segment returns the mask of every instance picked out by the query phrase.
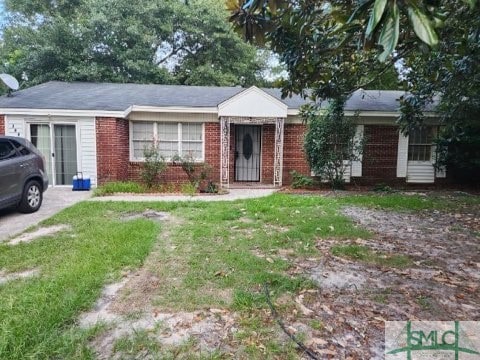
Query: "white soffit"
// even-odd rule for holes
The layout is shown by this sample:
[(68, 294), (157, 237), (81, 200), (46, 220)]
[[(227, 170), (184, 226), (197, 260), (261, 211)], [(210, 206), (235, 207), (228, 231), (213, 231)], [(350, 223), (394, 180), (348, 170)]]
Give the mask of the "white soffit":
[(218, 115), (220, 116), (243, 117), (286, 118), (287, 114), (288, 106), (282, 102), (256, 87), (252, 86), (218, 105)]

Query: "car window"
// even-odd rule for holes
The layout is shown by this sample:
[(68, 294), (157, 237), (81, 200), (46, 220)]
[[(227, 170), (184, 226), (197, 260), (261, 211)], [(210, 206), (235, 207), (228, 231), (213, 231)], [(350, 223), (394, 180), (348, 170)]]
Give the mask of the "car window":
[(23, 155), (27, 155), (31, 153), (30, 150), (20, 143), (16, 141), (13, 140), (11, 141), (17, 149), (20, 154)]
[(17, 153), (15, 148), (14, 147), (9, 141), (5, 140), (0, 140), (0, 161), (9, 159), (17, 156)]

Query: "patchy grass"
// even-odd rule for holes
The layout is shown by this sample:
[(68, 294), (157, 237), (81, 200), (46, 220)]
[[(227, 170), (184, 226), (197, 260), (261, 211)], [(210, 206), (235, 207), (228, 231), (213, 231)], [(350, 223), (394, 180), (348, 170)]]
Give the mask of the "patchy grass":
[(105, 184), (98, 187), (94, 190), (94, 196), (102, 196), (111, 195), (115, 193), (143, 193), (147, 190), (145, 186), (139, 183), (135, 182), (109, 182)]
[(462, 205), (480, 205), (480, 196), (472, 196), (452, 195), (450, 192), (448, 195), (440, 194), (425, 195), (412, 193), (411, 195), (407, 195), (399, 193), (392, 194), (374, 194), (345, 196), (337, 199), (339, 203), (369, 207), (396, 210), (408, 210), (415, 211), (433, 209), (443, 210), (456, 208)]
[(7, 271), (15, 271), (35, 268), (40, 271), (40, 276), (29, 279), (13, 281), (0, 287), (0, 358), (5, 359), (34, 358), (77, 357), (78, 352), (82, 353), (81, 358), (90, 356), (86, 347), (85, 340), (92, 336), (91, 332), (70, 331), (79, 313), (93, 305), (106, 281), (115, 277), (122, 268), (140, 266), (150, 251), (159, 230), (158, 224), (145, 220), (138, 220), (122, 223), (107, 214), (108, 205), (97, 203), (83, 203), (66, 210), (47, 221), (48, 224), (69, 224), (72, 230), (64, 231), (55, 235), (38, 239), (32, 243), (13, 246), (0, 245), (0, 262), (2, 268)]
[(361, 261), (367, 263), (390, 267), (397, 267), (401, 268), (410, 266), (414, 263), (408, 256), (397, 254), (387, 254), (372, 250), (366, 246), (354, 245), (335, 245), (331, 250), (333, 255)]
[[(154, 261), (149, 262), (149, 271), (160, 280), (152, 300), (153, 306), (164, 311), (191, 311), (212, 308), (227, 309), (241, 314), (237, 332), (233, 335), (236, 354), (248, 358), (297, 358), (296, 346), (280, 338), (278, 328), (270, 317), (261, 285), (268, 282), (273, 302), (286, 294), (292, 299), (303, 290), (316, 287), (311, 280), (300, 275), (292, 275), (288, 271), (296, 259), (321, 256), (315, 245), (322, 239), (351, 239), (371, 237), (371, 233), (353, 224), (351, 220), (339, 213), (339, 209), (347, 204), (409, 210), (438, 209), (460, 200), (422, 198), (402, 195), (327, 197), (277, 194), (266, 198), (232, 202), (122, 203), (84, 202), (66, 210), (46, 221), (42, 225), (66, 224), (69, 228), (57, 234), (15, 246), (0, 245), (0, 268), (8, 273), (36, 268), (41, 275), (32, 279), (16, 280), (0, 286), (0, 358), (10, 359), (27, 358), (61, 358), (84, 359), (95, 358), (88, 341), (104, 330), (101, 326), (86, 331), (75, 326), (78, 315), (93, 305), (105, 284), (118, 278), (121, 271), (140, 267), (155, 244)], [(190, 342), (171, 348), (159, 348), (153, 334), (141, 331), (117, 342), (114, 350), (128, 358), (149, 354), (169, 359), (193, 353), (198, 344)], [(362, 246), (339, 244), (332, 249), (335, 255), (389, 267), (404, 267), (411, 265), (411, 259), (401, 254), (382, 254)], [(146, 208), (170, 213), (172, 220), (166, 227), (150, 219), (120, 220), (127, 214), (144, 212)], [(321, 330), (325, 325), (320, 321), (312, 320), (309, 325), (312, 329)], [(198, 355), (198, 358), (226, 358), (224, 353)], [(388, 301), (388, 293), (376, 299), (380, 302)], [(109, 191), (118, 192), (121, 185), (112, 185)], [(278, 256), (283, 251), (288, 257)]]

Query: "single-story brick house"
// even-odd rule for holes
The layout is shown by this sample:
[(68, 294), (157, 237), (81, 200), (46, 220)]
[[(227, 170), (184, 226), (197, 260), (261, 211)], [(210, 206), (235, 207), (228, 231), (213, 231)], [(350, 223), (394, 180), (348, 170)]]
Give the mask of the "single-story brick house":
[[(163, 155), (168, 159), (177, 154), (191, 153), (199, 163), (208, 163), (212, 168), (212, 180), (225, 187), (246, 182), (277, 186), (290, 183), (292, 169), (307, 175), (311, 174), (303, 152), (303, 137), (306, 129), (299, 116), (299, 107), (306, 102), (299, 95), (282, 99), (279, 89), (242, 88), (98, 83), (80, 83), (48, 82), (0, 98), (0, 134), (27, 137), (46, 155), (50, 182), (54, 186), (71, 185), (73, 176), (78, 171), (90, 176), (93, 186), (109, 181), (139, 179), (145, 146), (156, 141)], [(367, 137), (362, 160), (349, 164), (345, 180), (363, 183), (435, 183), (436, 179), (445, 177), (445, 172), (436, 172), (432, 164), (435, 153), (432, 142), (436, 129), (433, 122), (431, 127), (406, 137), (399, 132), (395, 122), (398, 115), (398, 100), (402, 93), (398, 91), (356, 91), (346, 104), (346, 116), (352, 116), (358, 111), (357, 136)], [(186, 176), (178, 165), (171, 164), (161, 178), (167, 182), (185, 182)]]

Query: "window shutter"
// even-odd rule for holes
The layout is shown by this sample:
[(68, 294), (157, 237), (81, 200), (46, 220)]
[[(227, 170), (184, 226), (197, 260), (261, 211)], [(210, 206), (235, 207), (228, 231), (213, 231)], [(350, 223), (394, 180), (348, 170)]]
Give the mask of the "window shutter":
[(408, 140), (409, 142), (408, 136), (404, 136), (400, 130), (399, 132), (398, 150), (397, 161), (397, 177), (406, 177), (407, 175), (408, 152)]
[[(351, 170), (351, 176), (354, 177), (361, 177), (362, 175), (362, 164), (363, 156), (361, 152), (359, 154), (358, 151), (355, 155), (359, 159), (357, 160), (352, 161)], [(357, 125), (356, 129), (356, 133), (354, 138), (354, 142), (356, 146), (362, 142), (364, 134), (364, 125)]]

